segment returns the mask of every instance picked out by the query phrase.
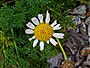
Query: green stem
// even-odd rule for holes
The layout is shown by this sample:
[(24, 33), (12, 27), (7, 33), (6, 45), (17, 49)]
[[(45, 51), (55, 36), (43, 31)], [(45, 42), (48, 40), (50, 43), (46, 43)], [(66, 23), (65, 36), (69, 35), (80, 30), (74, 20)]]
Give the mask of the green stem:
[(31, 11), (29, 11), (22, 13), (18, 14), (14, 14), (14, 15), (7, 16), (7, 18), (9, 18), (17, 16), (24, 14), (26, 14), (30, 12)]
[(53, 9), (49, 7), (47, 7), (48, 9), (54, 12), (58, 15), (61, 16), (61, 14)]
[(19, 54), (17, 48), (16, 42), (13, 40), (15, 46), (16, 52), (18, 56), (19, 59)]
[[(18, 52), (16, 43), (14, 39), (14, 35), (13, 28), (11, 28), (11, 30), (13, 41), (15, 48), (17, 56), (18, 60), (19, 58), (19, 53)], [(19, 64), (18, 65), (19, 67)]]
[(7, 58), (4, 46), (4, 43), (2, 47), (3, 51), (3, 53), (6, 61), (6, 59)]
[(64, 56), (64, 59), (67, 60), (67, 57), (65, 52), (58, 38), (56, 38), (57, 41), (62, 52)]
[(17, 48), (16, 42), (14, 40), (14, 36), (13, 29), (11, 27), (11, 31), (14, 44), (16, 52), (18, 56), (19, 59), (19, 54)]
[[(6, 64), (6, 60), (7, 58), (5, 48), (3, 43), (2, 50), (3, 48), (3, 54), (5, 58), (5, 62), (4, 66), (8, 66)], [(4, 68), (3, 65), (2, 68)]]
[(6, 54), (4, 45), (4, 41), (3, 32), (1, 30), (0, 34), (1, 33), (0, 35), (2, 36), (0, 36), (3, 43), (2, 47), (4, 56), (6, 60)]
[(4, 66), (6, 66), (7, 57), (5, 47), (4, 41), (5, 43), (5, 38), (3, 37), (3, 33), (4, 32), (0, 31), (0, 36), (3, 43), (2, 46), (3, 55), (5, 59), (1, 62), (4, 62), (5, 60), (5, 64), (3, 65), (2, 63), (2, 68), (4, 68)]

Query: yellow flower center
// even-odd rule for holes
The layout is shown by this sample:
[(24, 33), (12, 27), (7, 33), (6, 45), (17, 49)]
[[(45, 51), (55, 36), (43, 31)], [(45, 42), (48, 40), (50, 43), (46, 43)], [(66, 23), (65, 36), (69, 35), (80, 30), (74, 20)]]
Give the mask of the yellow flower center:
[(48, 24), (46, 23), (42, 23), (38, 25), (37, 25), (34, 30), (34, 34), (36, 38), (37, 39), (41, 41), (46, 41), (50, 39), (52, 37), (53, 31), (52, 27)]

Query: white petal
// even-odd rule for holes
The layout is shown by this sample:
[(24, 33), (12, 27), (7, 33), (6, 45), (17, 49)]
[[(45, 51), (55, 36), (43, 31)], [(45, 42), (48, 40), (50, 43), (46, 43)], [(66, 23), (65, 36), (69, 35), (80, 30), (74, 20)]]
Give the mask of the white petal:
[(40, 42), (40, 49), (41, 51), (44, 50), (44, 42)]
[(60, 26), (60, 24), (58, 24), (54, 27), (53, 28), (61, 27)]
[(34, 17), (31, 19), (34, 24), (37, 25), (39, 24), (39, 22), (37, 18), (35, 17)]
[(28, 27), (32, 29), (36, 28), (35, 27), (31, 22), (29, 22), (25, 25)]
[(57, 24), (57, 20), (55, 20), (51, 25), (51, 27), (53, 27)]
[(47, 44), (49, 44), (49, 40), (48, 39)]
[(61, 28), (59, 23), (58, 25), (57, 23), (57, 25), (53, 27), (53, 30), (57, 30)]
[(38, 18), (40, 21), (40, 23), (43, 23), (43, 15), (42, 14), (38, 14)]
[(35, 39), (35, 36), (34, 36), (30, 38), (29, 39), (30, 42), (32, 40)]
[(48, 23), (50, 22), (50, 15), (48, 11), (47, 9), (46, 16), (45, 22)]
[(26, 29), (25, 32), (25, 33), (29, 34), (33, 34), (34, 32), (34, 31), (30, 29)]
[(56, 27), (58, 28), (53, 28), (53, 30), (58, 30), (62, 28), (60, 27)]
[(57, 38), (63, 38), (64, 34), (62, 33), (53, 33), (53, 36)]
[(50, 38), (50, 42), (55, 46), (58, 44), (53, 38)]
[(36, 38), (33, 43), (33, 47), (35, 47), (38, 42), (38, 40)]

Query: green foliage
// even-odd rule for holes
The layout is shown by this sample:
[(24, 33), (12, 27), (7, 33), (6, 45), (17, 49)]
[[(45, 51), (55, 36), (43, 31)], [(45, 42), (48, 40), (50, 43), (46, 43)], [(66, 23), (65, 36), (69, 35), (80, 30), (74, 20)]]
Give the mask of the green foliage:
[(7, 37), (3, 36), (5, 35), (1, 30), (0, 33), (0, 45), (1, 43), (0, 47), (4, 45), (6, 48), (10, 46), (13, 46), (13, 41), (12, 43), (11, 37)]
[[(46, 9), (47, 11), (48, 9), (51, 14), (51, 21), (52, 23), (55, 19), (59, 21), (57, 22), (60, 23), (62, 27), (62, 30), (61, 28), (60, 32), (64, 32), (66, 36), (64, 37), (67, 38), (68, 33), (67, 35), (66, 31), (68, 28), (69, 27), (73, 26), (73, 25), (70, 20), (71, 19), (68, 15), (68, 13), (70, 10), (70, 9), (74, 7), (76, 3), (75, 2), (74, 0), (64, 0), (66, 1), (60, 0), (17, 0), (12, 6), (6, 5), (8, 4), (3, 4), (3, 5), (0, 9), (0, 32), (3, 32), (3, 34), (0, 33), (0, 52), (2, 49), (2, 55), (3, 55), (1, 60), (0, 63), (0, 68), (5, 68), (3, 67), (10, 68), (16, 68), (14, 67), (23, 68), (49, 68), (49, 64), (47, 64), (46, 59), (47, 59), (58, 54), (59, 50), (57, 49), (58, 47), (57, 45), (57, 48), (49, 44), (46, 44), (45, 42), (45, 47), (44, 51), (39, 51), (39, 49), (40, 49), (38, 45), (34, 48), (32, 46), (33, 41), (28, 41), (28, 38), (32, 36), (31, 35), (27, 35), (25, 34), (26, 24), (29, 21), (31, 21), (31, 18), (35, 16), (38, 17), (36, 16), (40, 13), (44, 14), (44, 17), (46, 13)], [(9, 41), (11, 43), (7, 48), (5, 43), (1, 43), (2, 38), (4, 38), (4, 42), (8, 42)], [(62, 44), (64, 44), (66, 39), (62, 39), (64, 40), (60, 40)]]
[(22, 4), (18, 2), (16, 2), (15, 7), (10, 6), (12, 7), (6, 5), (5, 3), (3, 6), (2, 8), (1, 6), (0, 14), (1, 12), (0, 17), (0, 27), (8, 29), (7, 28), (9, 29), (14, 27), (17, 28), (22, 27), (26, 24), (24, 24), (25, 20), (25, 13), (24, 15), (25, 10), (26, 9), (22, 8)]

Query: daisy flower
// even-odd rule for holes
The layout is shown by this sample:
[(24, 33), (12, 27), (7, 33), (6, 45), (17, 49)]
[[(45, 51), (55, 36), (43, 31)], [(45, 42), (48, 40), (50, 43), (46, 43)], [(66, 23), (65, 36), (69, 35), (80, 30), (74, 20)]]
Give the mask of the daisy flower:
[(57, 30), (61, 29), (60, 24), (57, 23), (57, 20), (55, 20), (51, 25), (50, 22), (50, 15), (47, 9), (45, 22), (43, 20), (43, 15), (42, 14), (38, 14), (38, 19), (35, 17), (34, 16), (31, 20), (32, 22), (33, 23), (29, 22), (25, 25), (30, 29), (26, 29), (25, 32), (26, 34), (30, 34), (34, 35), (30, 38), (29, 39), (30, 41), (34, 39), (33, 46), (34, 48), (36, 46), (39, 41), (40, 41), (40, 44), (39, 44), (41, 52), (43, 49), (44, 51), (44, 42), (47, 42), (49, 45), (49, 42), (55, 46), (58, 44), (54, 39), (55, 38), (53, 37), (62, 39), (64, 35), (63, 33), (55, 33), (55, 30)]

